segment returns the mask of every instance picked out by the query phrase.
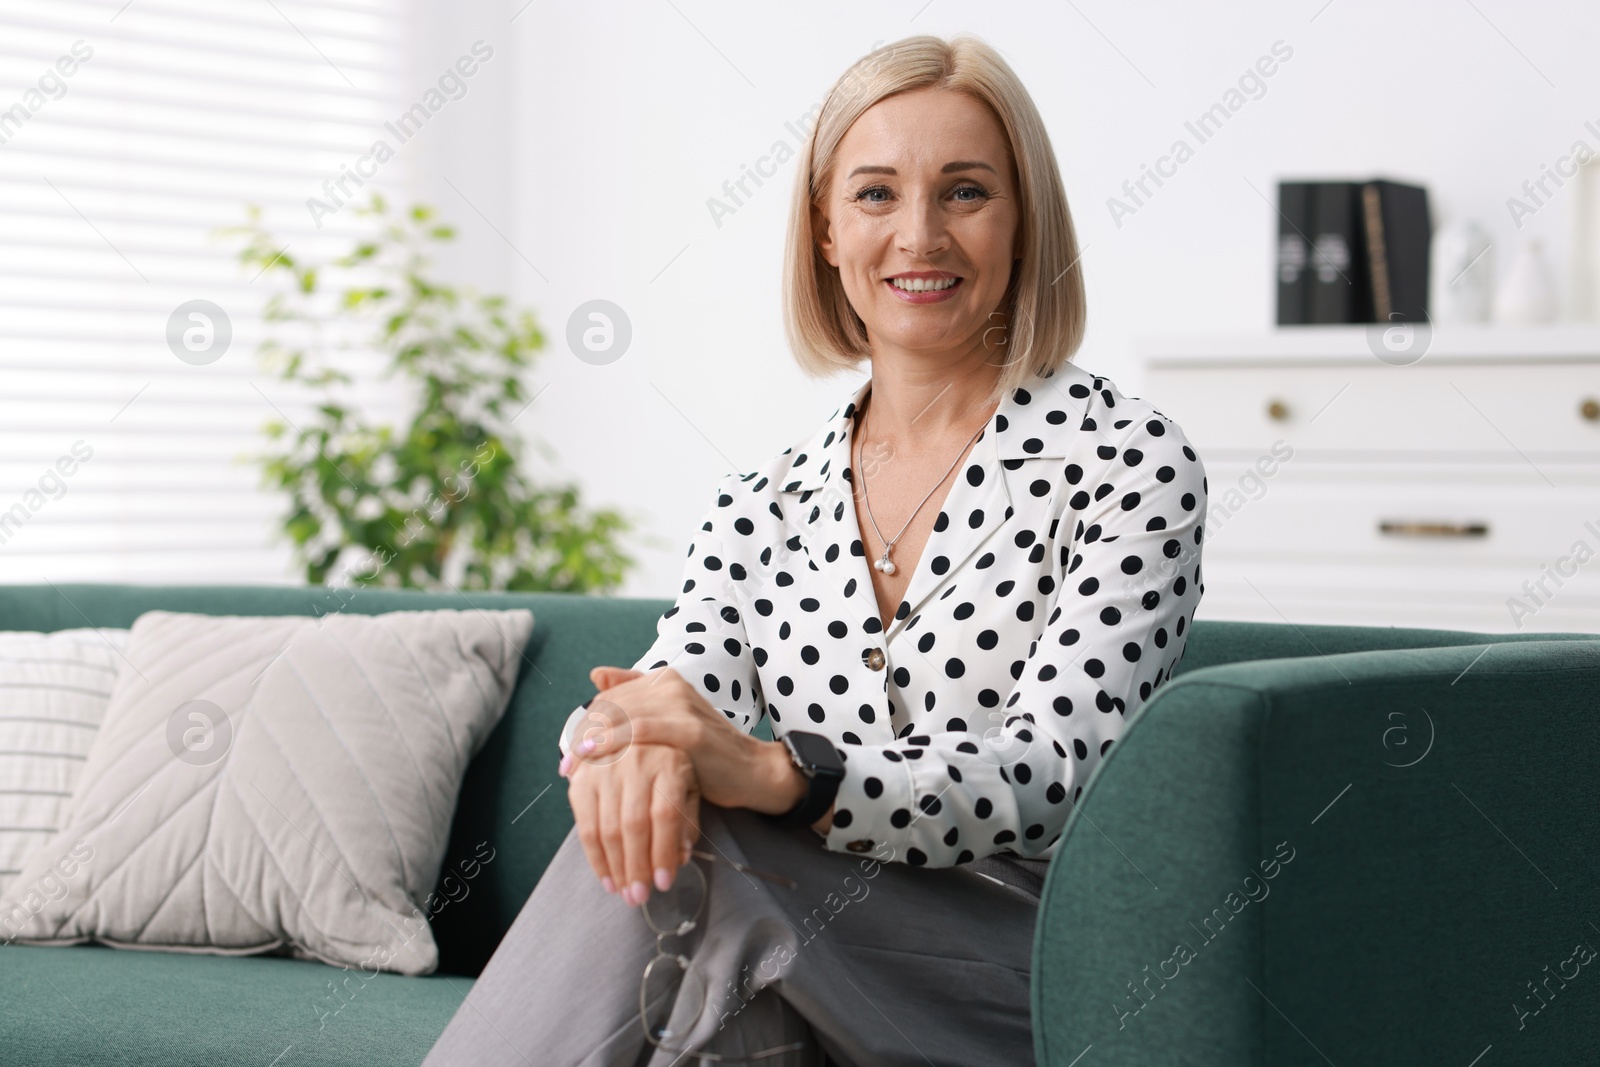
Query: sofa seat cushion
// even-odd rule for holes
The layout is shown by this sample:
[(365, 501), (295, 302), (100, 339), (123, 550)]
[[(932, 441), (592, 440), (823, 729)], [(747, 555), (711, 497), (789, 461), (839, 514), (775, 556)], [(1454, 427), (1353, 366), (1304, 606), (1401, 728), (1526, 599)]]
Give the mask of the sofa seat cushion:
[(420, 977), (358, 971), (278, 956), (229, 957), (118, 949), (95, 945), (56, 947), (11, 945), (0, 948), (0, 971), (5, 977), (0, 1013), (0, 1061), (39, 1067), (208, 1067), (225, 1064), (295, 1067), (346, 1065), (419, 1065), (472, 986), (472, 978), (442, 974)]

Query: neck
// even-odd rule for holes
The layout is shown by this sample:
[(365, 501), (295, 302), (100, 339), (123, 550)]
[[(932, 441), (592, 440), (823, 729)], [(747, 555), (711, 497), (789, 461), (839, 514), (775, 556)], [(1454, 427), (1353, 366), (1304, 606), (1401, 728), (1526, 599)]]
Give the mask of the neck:
[(998, 363), (978, 362), (953, 374), (944, 369), (886, 364), (874, 360), (871, 383), (863, 409), (870, 407), (873, 439), (897, 441), (938, 441), (951, 436), (967, 436), (986, 423), (999, 405), (989, 398), (1001, 371)]

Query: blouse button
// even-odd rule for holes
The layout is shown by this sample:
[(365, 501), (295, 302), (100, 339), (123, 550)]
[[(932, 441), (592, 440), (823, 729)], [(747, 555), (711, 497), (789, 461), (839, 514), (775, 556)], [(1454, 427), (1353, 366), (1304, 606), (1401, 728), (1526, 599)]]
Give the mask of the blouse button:
[(845, 847), (849, 851), (857, 853), (861, 853), (869, 851), (874, 847), (874, 842), (867, 839), (859, 839), (847, 843)]
[(881, 648), (873, 647), (863, 652), (863, 661), (871, 670), (878, 671), (884, 668), (886, 661), (885, 654)]

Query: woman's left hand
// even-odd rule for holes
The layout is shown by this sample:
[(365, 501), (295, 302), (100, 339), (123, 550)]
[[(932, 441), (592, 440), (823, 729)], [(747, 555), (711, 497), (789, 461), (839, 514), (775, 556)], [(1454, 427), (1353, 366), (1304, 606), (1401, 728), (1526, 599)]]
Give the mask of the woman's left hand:
[(805, 792), (805, 782), (779, 742), (764, 741), (743, 732), (674, 669), (666, 666), (647, 673), (603, 665), (591, 671), (591, 679), (601, 692), (595, 699), (614, 706), (615, 728), (578, 740), (562, 764), (561, 773), (568, 776), (580, 762), (603, 766), (633, 742), (665, 744), (679, 749), (691, 757), (704, 800), (723, 807), (741, 807), (774, 815), (789, 810)]

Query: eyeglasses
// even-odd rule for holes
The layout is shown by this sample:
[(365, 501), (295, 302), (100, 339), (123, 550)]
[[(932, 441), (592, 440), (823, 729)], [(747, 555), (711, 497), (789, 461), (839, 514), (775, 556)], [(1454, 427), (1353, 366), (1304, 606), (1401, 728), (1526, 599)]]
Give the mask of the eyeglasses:
[[(684, 866), (668, 891), (654, 891), (640, 907), (645, 920), (656, 935), (656, 952), (645, 968), (640, 987), (640, 1020), (649, 1043), (668, 1052), (688, 1055), (698, 1059), (728, 1062), (756, 1060), (806, 1048), (805, 1042), (797, 1042), (741, 1056), (699, 1052), (675, 1046), (672, 1041), (680, 1036), (669, 1026), (672, 1016), (683, 1012), (689, 1026), (699, 1019), (705, 1006), (706, 983), (687, 957), (666, 949), (665, 939), (687, 935), (696, 929), (706, 906), (706, 876), (693, 861)], [(709, 852), (692, 850), (693, 857), (726, 863), (738, 870), (794, 889), (798, 884), (782, 875), (763, 872)]]

